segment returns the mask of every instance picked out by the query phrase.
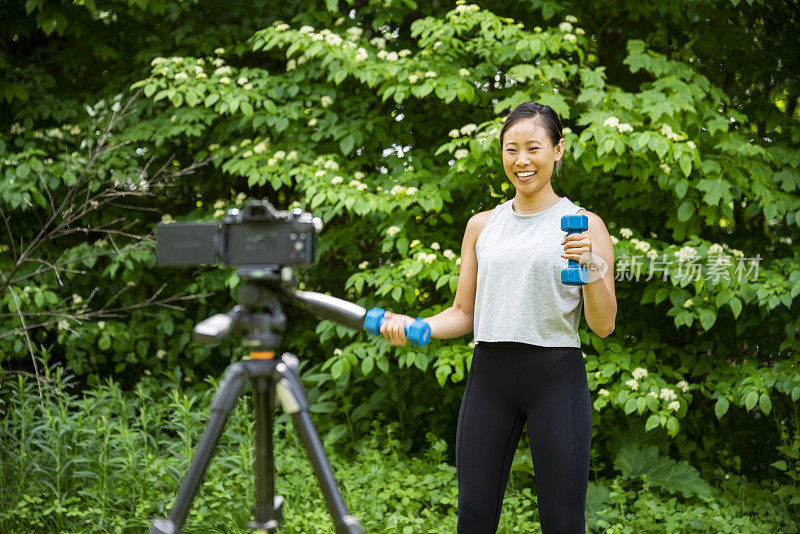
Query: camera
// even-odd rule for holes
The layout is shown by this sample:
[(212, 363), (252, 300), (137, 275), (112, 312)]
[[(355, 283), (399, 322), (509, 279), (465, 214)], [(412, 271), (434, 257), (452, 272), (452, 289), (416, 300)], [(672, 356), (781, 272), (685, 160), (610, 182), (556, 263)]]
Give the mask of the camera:
[(298, 208), (288, 211), (277, 211), (267, 199), (248, 201), (241, 210), (235, 208), (227, 210), (221, 222), (190, 222), (160, 223), (156, 229), (156, 264), (160, 266), (177, 266), (213, 264), (218, 260), (225, 266), (254, 266), (269, 265), (292, 266), (311, 266), (316, 260), (317, 233), (322, 229), (322, 220)]

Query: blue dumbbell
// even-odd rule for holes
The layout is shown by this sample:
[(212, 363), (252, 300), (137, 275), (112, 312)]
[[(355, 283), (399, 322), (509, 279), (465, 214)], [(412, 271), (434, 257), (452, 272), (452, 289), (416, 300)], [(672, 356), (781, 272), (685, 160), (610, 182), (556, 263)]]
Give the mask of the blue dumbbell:
[[(431, 334), (431, 330), (429, 324), (423, 319), (418, 317), (413, 323), (405, 325), (405, 334), (411, 344), (418, 346), (423, 346), (429, 342)], [(375, 307), (371, 309), (367, 312), (364, 325), (367, 332), (371, 334), (380, 334), (380, 329), (384, 321), (385, 309)]]
[[(561, 271), (561, 283), (568, 285), (582, 285), (588, 283), (588, 270), (580, 266), (576, 260), (569, 259), (567, 268)], [(582, 232), (588, 230), (588, 216), (580, 214), (564, 215), (561, 220), (561, 229), (569, 234)]]

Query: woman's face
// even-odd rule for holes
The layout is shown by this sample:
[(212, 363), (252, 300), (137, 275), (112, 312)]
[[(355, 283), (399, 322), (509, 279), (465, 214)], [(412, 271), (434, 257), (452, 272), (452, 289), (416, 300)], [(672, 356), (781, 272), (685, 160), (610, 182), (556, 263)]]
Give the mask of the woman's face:
[(545, 128), (539, 125), (536, 119), (519, 119), (506, 130), (503, 140), (502, 160), (506, 175), (519, 193), (530, 194), (535, 193), (548, 184), (552, 175), (555, 163), (562, 158), (564, 150), (564, 138), (560, 139), (557, 145), (553, 146)]

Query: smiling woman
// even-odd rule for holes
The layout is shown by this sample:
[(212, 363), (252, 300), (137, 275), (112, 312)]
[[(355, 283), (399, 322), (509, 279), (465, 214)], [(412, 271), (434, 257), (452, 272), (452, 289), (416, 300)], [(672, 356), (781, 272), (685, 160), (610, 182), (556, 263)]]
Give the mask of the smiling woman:
[[(516, 107), (505, 119), (500, 138), (503, 170), (516, 191), (514, 198), (469, 219), (462, 244), (461, 268), (453, 306), (427, 320), (434, 338), (454, 338), (473, 330), (476, 344), (458, 419), (456, 442), (456, 461), (459, 487), (458, 510), (458, 533), (494, 533), (499, 523), (504, 492), (516, 447), (527, 422), (536, 479), (540, 522), (543, 532), (584, 532), (592, 425), (591, 402), (578, 329), (582, 304), (587, 324), (601, 338), (612, 333), (617, 309), (611, 268), (581, 287), (562, 284), (559, 274), (569, 259), (601, 258), (613, 266), (613, 247), (602, 219), (554, 192), (550, 179), (560, 166), (565, 146), (560, 119), (550, 107), (531, 102)], [(407, 344), (404, 326), (412, 317), (387, 313), (381, 332), (393, 345)], [(588, 231), (563, 236), (560, 223), (562, 216), (583, 212), (589, 220)]]

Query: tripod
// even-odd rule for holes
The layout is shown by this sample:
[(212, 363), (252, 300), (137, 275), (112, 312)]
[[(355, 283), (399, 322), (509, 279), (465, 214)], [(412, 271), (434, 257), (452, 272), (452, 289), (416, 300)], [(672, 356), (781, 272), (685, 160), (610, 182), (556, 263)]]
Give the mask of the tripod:
[[(363, 530), (357, 520), (348, 513), (308, 409), (308, 402), (297, 374), (299, 360), (294, 354), (286, 353), (276, 360), (274, 349), (280, 345), (286, 322), (277, 294), (288, 295), (306, 304), (308, 308), (324, 318), (334, 320), (353, 328), (362, 328), (366, 312), (362, 307), (330, 296), (304, 291), (290, 291), (285, 288), (293, 282), (291, 269), (277, 266), (241, 267), (237, 275), (245, 281), (238, 294), (238, 304), (225, 314), (218, 314), (199, 323), (194, 330), (194, 340), (208, 344), (217, 343), (233, 332), (241, 335), (243, 345), (251, 349), (250, 360), (237, 362), (228, 367), (212, 402), (210, 418), (168, 518), (153, 520), (148, 534), (177, 534), (181, 530), (228, 418), (248, 382), (252, 384), (255, 424), (254, 497), (253, 520), (246, 525), (260, 534), (275, 532), (282, 521), (283, 496), (275, 495), (273, 432), (273, 412), (276, 396), (285, 411), (291, 415), (321, 488), (337, 534), (361, 534)], [(251, 308), (264, 308), (262, 313), (254, 313)]]

